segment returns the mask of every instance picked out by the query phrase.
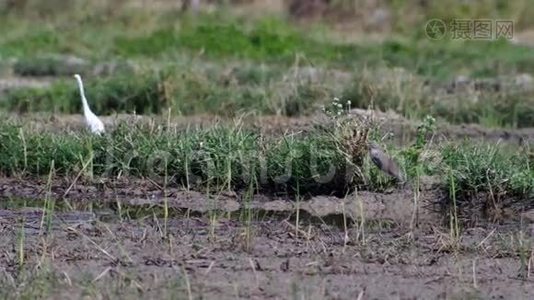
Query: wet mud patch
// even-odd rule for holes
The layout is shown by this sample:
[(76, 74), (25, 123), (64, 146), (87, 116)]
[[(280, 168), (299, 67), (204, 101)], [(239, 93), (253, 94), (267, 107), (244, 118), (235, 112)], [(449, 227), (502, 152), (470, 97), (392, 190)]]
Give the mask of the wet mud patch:
[[(495, 230), (481, 229), (467, 231), (456, 245), (451, 244), (446, 233), (427, 228), (411, 231), (399, 227), (387, 232), (374, 232), (355, 227), (344, 229), (326, 224), (299, 225), (287, 220), (271, 220), (243, 222), (220, 217), (216, 218), (188, 217), (164, 220), (153, 218), (106, 223), (98, 221), (54, 227), (44, 235), (26, 235), (22, 241), (19, 223), (2, 220), (0, 243), (15, 246), (0, 253), (2, 291), (24, 295), (35, 295), (37, 285), (47, 285), (45, 297), (109, 297), (120, 294), (124, 297), (170, 299), (183, 297), (230, 299), (237, 297), (256, 299), (298, 297), (308, 298), (351, 299), (358, 297), (374, 299), (435, 299), (500, 297), (532, 298), (532, 279), (524, 273), (518, 249), (510, 243), (504, 244), (505, 240), (517, 237), (517, 232), (499, 228)], [(24, 264), (20, 263), (19, 245), (23, 245)], [(17, 283), (24, 284), (25, 288), (17, 289)]]
[(298, 297), (310, 298), (352, 299), (356, 297), (375, 299), (436, 299), (506, 297), (532, 298), (532, 276), (528, 268), (533, 231), (528, 223), (465, 229), (458, 236), (444, 224), (442, 215), (426, 206), (440, 196), (436, 189), (423, 190), (414, 212), (414, 194), (408, 189), (400, 189), (385, 193), (358, 192), (343, 198), (319, 196), (297, 202), (264, 195), (255, 195), (249, 198), (234, 192), (224, 192), (211, 196), (198, 192), (169, 187), (163, 191), (150, 181), (132, 180), (93, 183), (80, 181), (70, 188), (72, 182), (58, 179), (47, 185), (45, 181), (11, 178), (1, 178), (0, 186), (0, 243), (8, 246), (0, 255), (0, 282), (5, 288), (0, 292), (34, 296), (44, 292), (34, 287), (45, 285), (49, 297), (80, 297), (84, 295), (100, 298), (119, 296), (137, 298), (206, 298), (233, 299), (237, 297), (256, 299)]
[[(210, 215), (218, 215), (241, 221), (248, 216), (252, 216), (256, 219), (296, 220), (317, 224), (322, 223), (340, 226), (353, 226), (362, 222), (388, 228), (418, 223), (439, 226), (442, 219), (434, 204), (441, 195), (439, 190), (429, 189), (421, 193), (414, 207), (413, 193), (409, 188), (395, 190), (389, 193), (378, 193), (363, 191), (350, 194), (343, 198), (332, 196), (317, 196), (296, 201), (287, 197), (277, 197), (258, 194), (249, 197), (246, 193), (224, 192), (209, 194), (173, 187), (163, 188), (148, 181), (134, 179), (102, 182), (93, 184), (87, 182), (74, 184), (64, 179), (58, 179), (50, 185), (36, 180), (31, 181), (12, 178), (1, 178), (0, 183), (0, 209), (14, 209), (32, 207), (39, 209), (47, 207), (52, 203), (54, 212), (64, 213), (73, 211), (90, 212), (95, 214), (95, 218), (101, 217), (115, 220), (124, 218), (131, 219), (162, 218), (166, 216), (170, 218), (181, 218), (189, 216), (200, 217)], [(111, 219), (110, 214), (116, 216)]]
[(457, 228), (448, 215), (434, 206), (445, 196), (431, 179), (416, 196), (408, 185), (378, 193), (359, 191), (342, 198), (330, 196), (310, 197), (297, 201), (293, 198), (268, 195), (250, 195), (226, 191), (210, 194), (169, 186), (146, 179), (123, 178), (119, 180), (58, 178), (52, 180), (10, 177), (0, 179), (0, 243), (8, 246), (0, 255), (0, 285), (7, 287), (0, 292), (0, 297), (15, 293), (32, 298), (44, 292), (34, 287), (45, 286), (49, 297), (78, 298), (89, 295), (95, 298), (129, 297), (134, 298), (208, 298), (231, 299), (238, 297), (256, 299), (279, 298), (386, 299), (433, 299), (506, 297), (531, 298), (532, 274), (530, 270), (534, 230), (529, 222), (512, 222), (504, 226), (490, 223), (483, 227)]

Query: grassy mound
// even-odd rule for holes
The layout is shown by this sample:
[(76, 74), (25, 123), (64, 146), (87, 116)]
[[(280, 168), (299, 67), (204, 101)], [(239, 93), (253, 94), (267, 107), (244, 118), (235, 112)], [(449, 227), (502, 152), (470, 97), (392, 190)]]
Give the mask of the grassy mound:
[[(445, 172), (448, 200), (446, 205), (449, 213), (453, 207), (457, 213), (457, 217), (474, 222), (481, 219), (487, 219), (500, 220), (504, 217), (517, 217), (517, 212), (534, 207), (534, 174), (533, 161), (525, 151), (517, 152), (498, 145), (470, 144), (465, 143), (458, 145), (450, 145), (444, 148), (442, 152)], [(505, 214), (515, 213), (515, 216)]]
[(3, 124), (0, 136), (0, 171), (5, 175), (38, 175), (75, 176), (81, 173), (90, 176), (126, 176), (147, 177), (159, 182), (170, 181), (189, 187), (219, 189), (235, 189), (252, 188), (257, 191), (307, 194), (334, 193), (342, 194), (350, 188), (362, 183), (354, 172), (354, 167), (361, 167), (365, 153), (366, 128), (357, 126), (347, 129), (353, 141), (349, 143), (342, 141), (344, 135), (324, 132), (303, 136), (286, 136), (275, 139), (268, 139), (240, 128), (217, 127), (205, 130), (178, 132), (163, 127), (134, 127), (124, 124), (119, 125), (115, 130), (101, 137), (91, 135), (55, 134), (28, 132), (17, 126)]

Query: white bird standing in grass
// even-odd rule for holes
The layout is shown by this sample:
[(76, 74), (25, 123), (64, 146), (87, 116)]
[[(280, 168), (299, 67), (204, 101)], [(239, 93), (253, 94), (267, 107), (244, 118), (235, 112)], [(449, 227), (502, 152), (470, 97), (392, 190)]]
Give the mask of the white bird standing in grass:
[(89, 107), (87, 100), (85, 96), (83, 84), (80, 74), (75, 74), (74, 76), (77, 80), (80, 92), (86, 123), (89, 128), (91, 132), (99, 135), (105, 132), (104, 125), (102, 121), (93, 113)]

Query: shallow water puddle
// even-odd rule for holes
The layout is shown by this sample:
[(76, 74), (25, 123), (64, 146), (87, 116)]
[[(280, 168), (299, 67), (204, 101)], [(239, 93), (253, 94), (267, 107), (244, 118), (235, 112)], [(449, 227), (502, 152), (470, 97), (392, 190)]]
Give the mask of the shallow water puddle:
[(119, 221), (123, 219), (140, 219), (150, 217), (163, 218), (164, 216), (171, 217), (183, 216), (185, 212), (170, 207), (166, 213), (163, 208), (156, 205), (135, 205), (113, 202), (94, 202), (84, 201), (70, 202), (66, 200), (33, 199), (27, 198), (10, 198), (0, 201), (0, 218), (7, 219), (24, 219), (28, 222), (30, 222), (47, 217), (68, 225), (83, 222), (91, 222), (95, 221), (108, 222), (112, 222)]

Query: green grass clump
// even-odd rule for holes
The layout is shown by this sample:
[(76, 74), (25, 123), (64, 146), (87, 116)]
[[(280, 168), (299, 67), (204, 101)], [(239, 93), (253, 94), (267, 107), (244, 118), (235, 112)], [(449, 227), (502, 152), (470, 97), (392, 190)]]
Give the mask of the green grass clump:
[(469, 144), (465, 143), (458, 145), (449, 145), (442, 150), (443, 166), (447, 175), (446, 185), (449, 192), (449, 199), (456, 198), (456, 204), (469, 214), (469, 208), (476, 208), (478, 212), (517, 206), (521, 208), (526, 208), (534, 206), (534, 170), (530, 164), (526, 153), (510, 151), (498, 145), (480, 144)]
[(110, 177), (119, 176), (148, 177), (160, 182), (166, 178), (184, 186), (202, 189), (208, 187), (239, 189), (252, 186), (261, 191), (291, 193), (343, 193), (349, 188), (362, 182), (349, 173), (351, 164), (361, 162), (364, 158), (347, 156), (347, 149), (343, 149), (334, 135), (321, 132), (316, 134), (268, 139), (238, 127), (215, 127), (210, 129), (178, 132), (160, 126), (154, 127), (138, 127), (122, 124), (104, 136), (26, 132), (18, 126), (3, 124), (0, 131), (0, 172), (6, 175), (47, 175), (53, 166), (53, 172), (59, 176), (75, 176), (81, 172), (95, 176)]
[(523, 153), (518, 153), (507, 151), (503, 147), (496, 145), (463, 144), (459, 145), (451, 145), (445, 148), (442, 153), (445, 165), (453, 170), (457, 193), (482, 192), (492, 191), (497, 195), (507, 192), (512, 194), (521, 195), (527, 195), (533, 191), (534, 185), (534, 171), (529, 164), (528, 157)]
[[(58, 50), (62, 48), (65, 42), (61, 33), (50, 28), (42, 27), (34, 27), (26, 33), (26, 37), (19, 36), (8, 39), (1, 39), (0, 42), (3, 48), (0, 52), (3, 56), (19, 56), (28, 55), (31, 53), (51, 53), (58, 52)], [(7, 25), (14, 25), (8, 23)]]
[(143, 36), (131, 37), (118, 37), (115, 41), (115, 52), (122, 56), (156, 56), (171, 50), (182, 49), (196, 53), (200, 51), (205, 55), (211, 58), (222, 58), (231, 57), (241, 59), (248, 59), (275, 62), (292, 62), (297, 54), (302, 54), (317, 62), (325, 62), (332, 60), (350, 58), (354, 56), (355, 47), (349, 47), (324, 43), (307, 38), (294, 27), (279, 19), (263, 19), (256, 23), (250, 24), (240, 20), (222, 20), (216, 17), (205, 17), (202, 22), (192, 22), (184, 21), (178, 30), (173, 26), (162, 28)]

